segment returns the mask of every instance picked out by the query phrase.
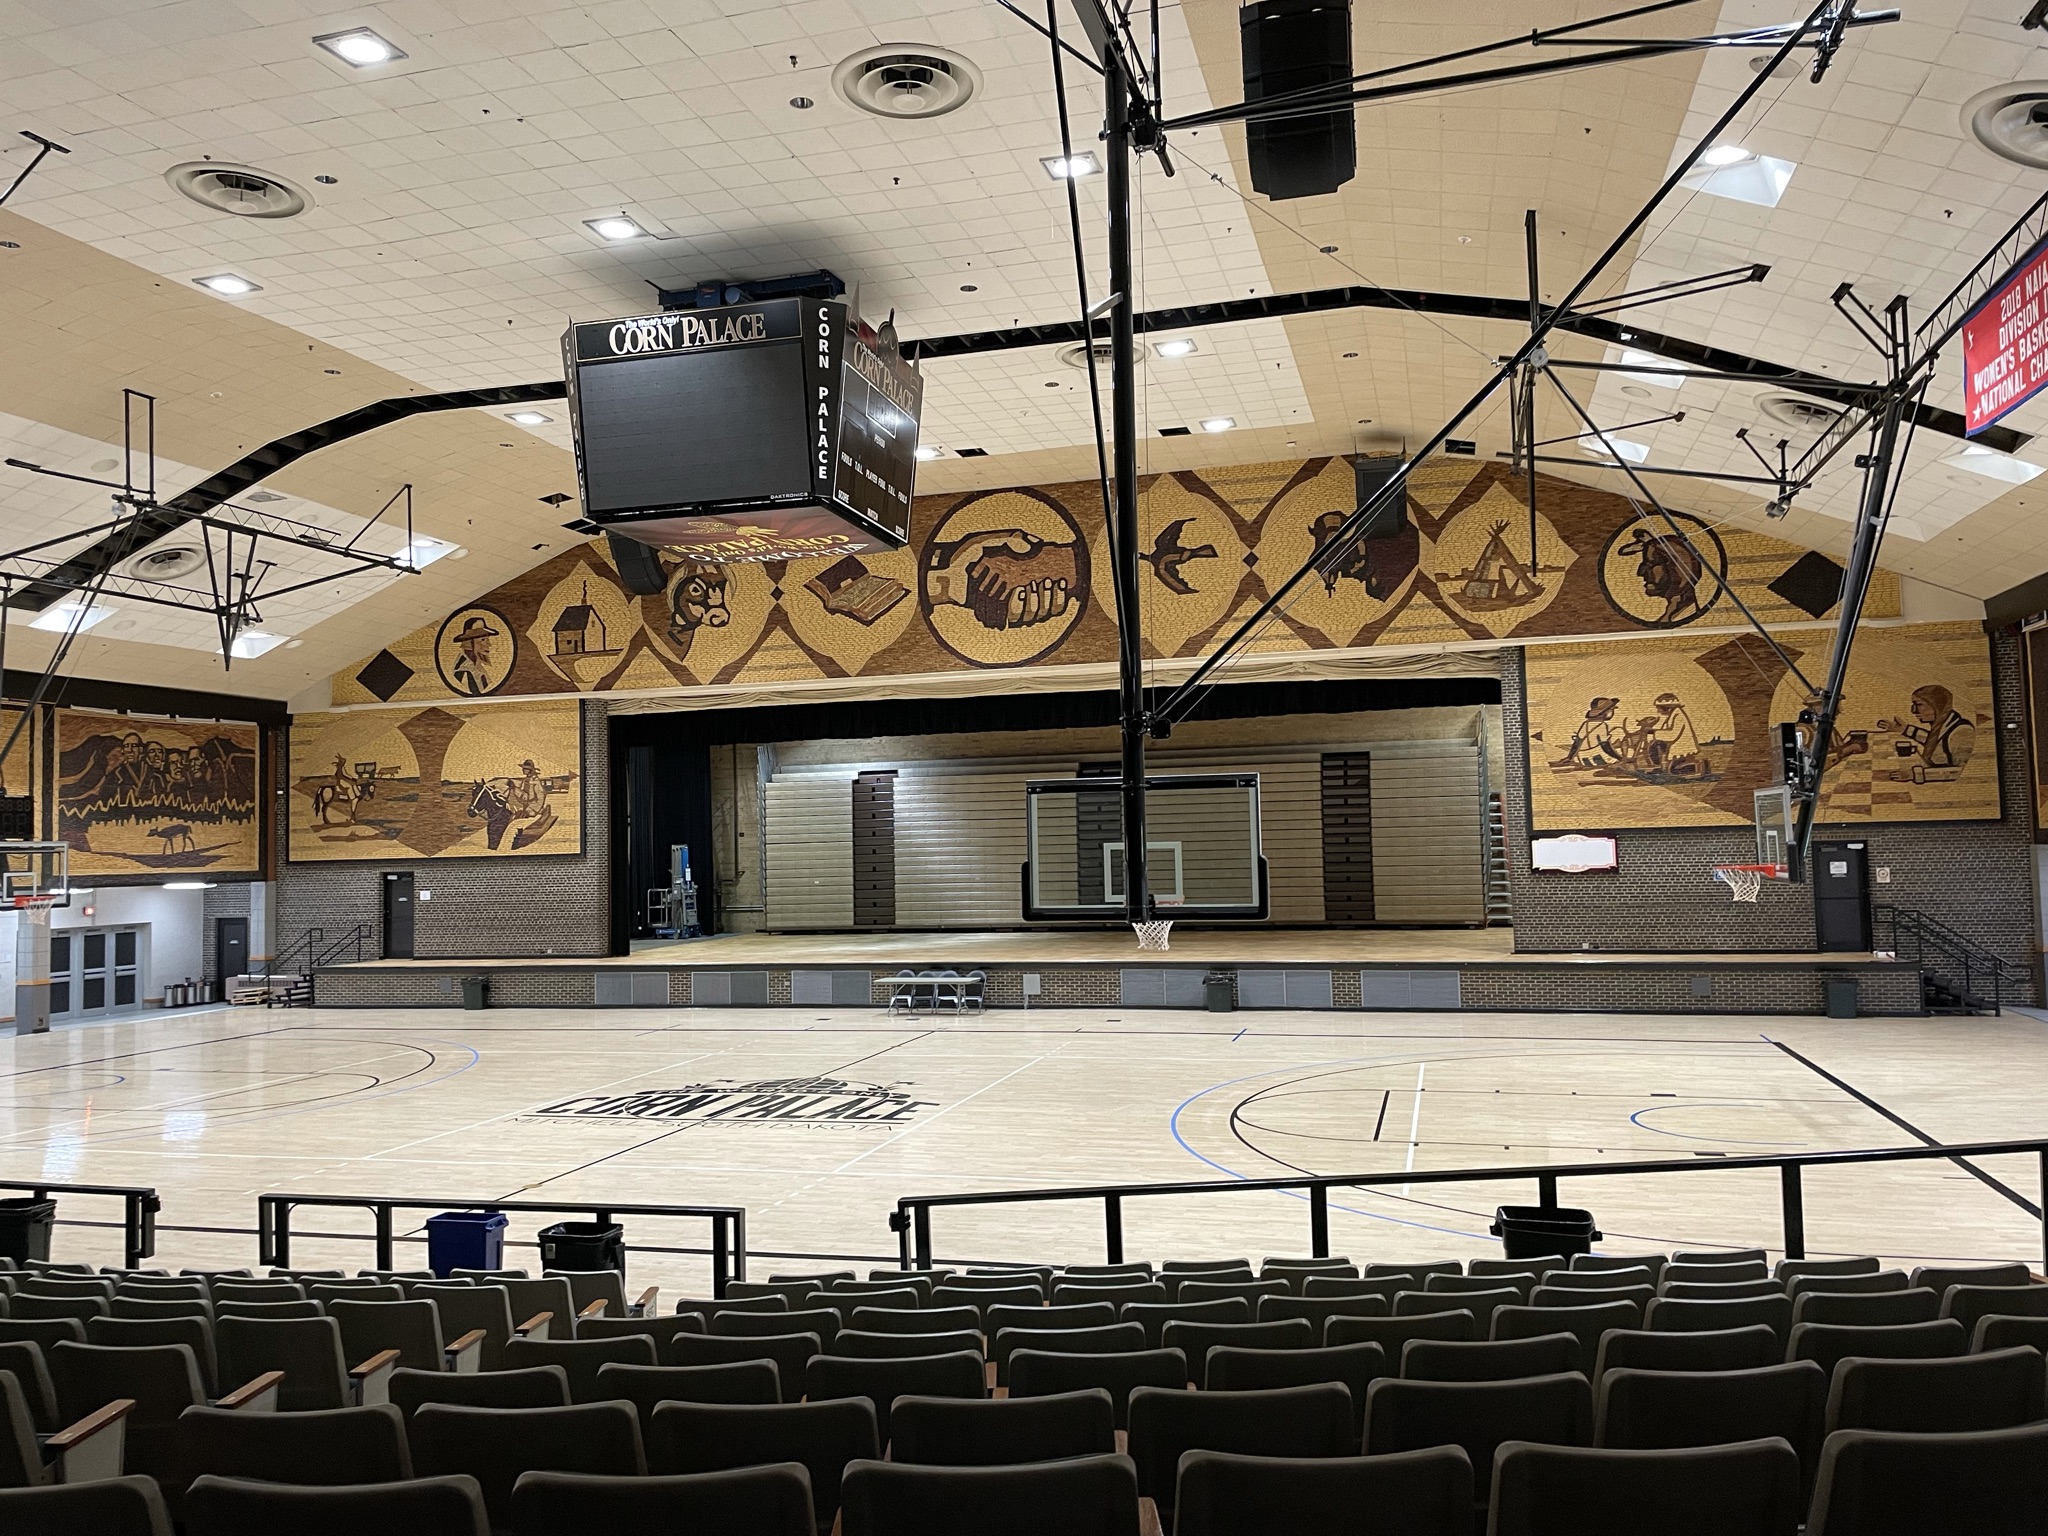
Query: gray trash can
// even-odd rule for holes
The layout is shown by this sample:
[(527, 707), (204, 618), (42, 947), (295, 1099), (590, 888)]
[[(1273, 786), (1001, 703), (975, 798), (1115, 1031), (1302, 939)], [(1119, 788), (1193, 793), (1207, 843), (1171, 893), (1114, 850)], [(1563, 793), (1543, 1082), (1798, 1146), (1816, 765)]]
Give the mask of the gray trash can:
[(1855, 1019), (1859, 1013), (1859, 983), (1855, 977), (1826, 977), (1824, 981), (1825, 1013), (1828, 1018)]
[(1210, 1012), (1227, 1013), (1236, 1010), (1237, 998), (1234, 972), (1212, 971), (1205, 975), (1203, 984), (1205, 1009)]
[(479, 976), (469, 976), (461, 978), (461, 986), (463, 998), (463, 1008), (471, 1010), (487, 1008), (488, 977)]

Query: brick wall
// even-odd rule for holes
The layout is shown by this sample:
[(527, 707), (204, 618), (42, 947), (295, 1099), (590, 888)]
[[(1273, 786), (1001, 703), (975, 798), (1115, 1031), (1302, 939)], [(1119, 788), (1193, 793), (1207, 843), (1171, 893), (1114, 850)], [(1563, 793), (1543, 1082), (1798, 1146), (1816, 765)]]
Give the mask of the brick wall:
[(389, 869), (413, 870), (417, 889), (415, 953), (418, 958), (503, 958), (605, 955), (609, 949), (610, 813), (607, 716), (602, 701), (584, 701), (584, 755), (583, 759), (584, 851), (581, 855), (335, 863), (279, 863), (276, 945), (285, 950), (309, 928), (320, 927), (330, 940), (366, 923), (372, 935), (364, 956), (381, 954), (382, 876)]
[[(1811, 950), (1816, 937), (1810, 886), (1766, 884), (1757, 905), (1735, 903), (1711, 874), (1712, 865), (1754, 861), (1754, 836), (1747, 827), (1662, 829), (1618, 833), (1619, 870), (1612, 874), (1533, 873), (1529, 865), (1524, 653), (1518, 647), (1503, 655), (1503, 727), (1508, 745), (1505, 808), (1516, 949), (1524, 953), (1594, 950), (1686, 952)], [(1992, 637), (1996, 728), (2005, 815), (2001, 821), (1819, 827), (1816, 840), (1849, 837), (1866, 841), (1870, 868), (1890, 867), (1890, 883), (1871, 887), (1873, 902), (1916, 908), (2020, 966), (2029, 998), (2035, 995), (2036, 913), (2026, 748), (2018, 727), (2024, 697), (2018, 637), (1999, 632)]]

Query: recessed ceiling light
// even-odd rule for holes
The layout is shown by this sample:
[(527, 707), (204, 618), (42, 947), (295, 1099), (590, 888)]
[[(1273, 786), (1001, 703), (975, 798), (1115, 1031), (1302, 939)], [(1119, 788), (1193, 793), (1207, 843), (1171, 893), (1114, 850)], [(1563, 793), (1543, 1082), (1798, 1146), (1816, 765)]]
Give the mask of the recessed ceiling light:
[(1733, 146), (1716, 146), (1681, 180), (1681, 186), (1689, 190), (1764, 207), (1777, 207), (1796, 168), (1794, 162), (1740, 150), (1735, 160), (1716, 162), (1710, 157)]
[(1192, 338), (1179, 338), (1153, 343), (1153, 350), (1163, 358), (1181, 358), (1194, 354), (1198, 349), (1197, 344)]
[(1722, 144), (1711, 147), (1700, 156), (1700, 163), (1718, 168), (1740, 164), (1756, 158), (1755, 153), (1738, 145)]
[(91, 629), (113, 615), (116, 610), (112, 606), (67, 601), (52, 605), (30, 621), (30, 627), (40, 630), (61, 633), (75, 629), (80, 632)]
[(915, 448), (914, 453), (915, 458), (921, 461), (930, 461), (942, 457), (945, 451), (942, 447), (935, 445), (920, 445)]
[(416, 570), (422, 569), (440, 559), (457, 553), (457, 546), (447, 541), (422, 535), (413, 538), (400, 558)]
[(536, 426), (552, 422), (553, 417), (538, 411), (522, 410), (509, 413), (508, 420), (523, 426)]
[(1234, 418), (1222, 416), (1203, 419), (1200, 424), (1203, 431), (1210, 433), (1220, 433), (1233, 429), (1236, 425)]
[(1582, 440), (1580, 445), (1583, 452), (1599, 458), (1616, 457), (1631, 463), (1643, 463), (1649, 454), (1648, 446), (1637, 442), (1608, 436), (1604, 442), (1598, 437), (1589, 437)]
[[(1636, 368), (1667, 369), (1672, 366), (1664, 359), (1654, 354), (1635, 349), (1624, 348), (1621, 353), (1621, 362)], [(1669, 372), (1631, 372), (1626, 376), (1641, 383), (1667, 389), (1679, 389), (1684, 381), (1683, 377)]]
[(354, 28), (341, 32), (317, 36), (313, 40), (317, 45), (354, 67), (363, 68), (387, 63), (407, 57), (406, 53), (369, 28)]
[(815, 106), (814, 99), (801, 95), (790, 98), (789, 105), (793, 108), (799, 110), (808, 110)]
[(287, 637), (258, 630), (245, 630), (235, 636), (230, 646), (231, 655), (238, 659), (252, 659), (261, 656), (285, 643)]
[(215, 888), (215, 884), (210, 882), (186, 880), (164, 882), (161, 888), (168, 890), (202, 890)]
[(219, 295), (233, 297), (243, 296), (262, 290), (260, 285), (233, 273), (220, 273), (193, 279), (195, 284)]
[(1638, 385), (1626, 385), (1621, 387), (1621, 393), (1633, 399), (1644, 400), (1651, 398), (1648, 390)]
[(1943, 465), (2009, 484), (2018, 485), (2027, 483), (2043, 473), (2042, 467), (1979, 444), (1968, 444), (1957, 452), (1938, 461)]
[(1348, 360), (1358, 358), (1359, 354), (1356, 352), (1347, 352), (1343, 354), (1343, 358)]
[(1100, 163), (1092, 151), (1084, 151), (1070, 156), (1057, 155), (1041, 158), (1041, 164), (1054, 181), (1082, 178), (1100, 172)]
[(607, 241), (620, 242), (644, 238), (648, 232), (634, 220), (623, 214), (583, 221), (591, 230)]

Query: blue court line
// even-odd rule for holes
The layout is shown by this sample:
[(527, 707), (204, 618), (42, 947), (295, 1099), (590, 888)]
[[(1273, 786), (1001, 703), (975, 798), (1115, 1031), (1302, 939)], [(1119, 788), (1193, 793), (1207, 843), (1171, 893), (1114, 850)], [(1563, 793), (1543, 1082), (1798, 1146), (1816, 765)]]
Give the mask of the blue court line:
[(1638, 1128), (1677, 1139), (1695, 1140), (1736, 1145), (1783, 1147), (1787, 1144), (1779, 1141), (1715, 1137), (1666, 1130), (1644, 1122), (1641, 1117), (1647, 1114), (1682, 1108), (1717, 1107), (1757, 1108), (1762, 1107), (1742, 1101), (1697, 1101), (1684, 1104), (1650, 1106), (1632, 1113), (1629, 1118)]
[[(1180, 1128), (1180, 1116), (1192, 1104), (1218, 1090), (1301, 1068), (1288, 1066), (1219, 1082), (1191, 1095), (1176, 1106), (1169, 1119), (1169, 1129), (1176, 1143), (1192, 1157), (1231, 1178), (1249, 1182), (1252, 1176), (1221, 1163), (1194, 1148), (1183, 1135)], [(1327, 1209), (1400, 1226), (1458, 1236), (1491, 1243), (1491, 1234), (1478, 1234), (1332, 1203)], [(1377, 1064), (1362, 1058), (1345, 1061), (1323, 1062), (1303, 1064), (1309, 1069), (1333, 1066)], [(1307, 1203), (1307, 1193), (1283, 1190), (1273, 1192)]]

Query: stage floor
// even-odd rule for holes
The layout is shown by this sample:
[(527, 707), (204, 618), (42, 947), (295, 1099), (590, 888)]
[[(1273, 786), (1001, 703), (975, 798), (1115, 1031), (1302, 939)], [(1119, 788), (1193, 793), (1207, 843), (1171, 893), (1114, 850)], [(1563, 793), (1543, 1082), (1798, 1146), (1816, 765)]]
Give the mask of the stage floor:
[(478, 960), (430, 958), (353, 962), (330, 969), (353, 970), (374, 967), (534, 968), (611, 966), (710, 969), (858, 966), (878, 971), (972, 966), (1289, 965), (1431, 966), (1526, 965), (1655, 965), (1692, 968), (1703, 966), (1870, 963), (1870, 953), (1656, 953), (1602, 952), (1516, 953), (1511, 929), (1280, 929), (1276, 928), (1176, 928), (1166, 954), (1141, 951), (1129, 930), (1034, 930), (724, 934), (690, 941), (637, 941), (629, 956)]
[[(1937, 1020), (1546, 1014), (1207, 1013), (1064, 1008), (910, 1022), (867, 1009), (232, 1009), (139, 1017), (0, 1040), (9, 1103), (0, 1136), (8, 1178), (155, 1185), (163, 1199), (159, 1265), (250, 1265), (256, 1248), (251, 1228), (258, 1193), (307, 1191), (443, 1198), (734, 1203), (749, 1208), (754, 1277), (846, 1261), (890, 1262), (889, 1212), (899, 1196), (1127, 1180), (1166, 1181), (1669, 1157), (1698, 1172), (1563, 1185), (1563, 1201), (1593, 1208), (1610, 1250), (1781, 1243), (1776, 1174), (1710, 1171), (1716, 1156), (2038, 1136), (2048, 1133), (2048, 1027), (2040, 1016)], [(1876, 1253), (1901, 1261), (2040, 1259), (2041, 1224), (2014, 1200), (2039, 1196), (2035, 1158), (1986, 1159), (2010, 1197), (1946, 1161), (1810, 1172), (1804, 1185), (1808, 1243), (1813, 1254)], [(1497, 1253), (1485, 1227), (1497, 1203), (1530, 1203), (1532, 1186), (1416, 1187), (1332, 1198), (1333, 1249), (1362, 1261)], [(1132, 1257), (1251, 1256), (1307, 1251), (1307, 1206), (1288, 1195), (1248, 1192), (1124, 1203)], [(939, 1212), (934, 1229), (941, 1259), (1101, 1259), (1101, 1207), (1084, 1204)], [(692, 1087), (718, 1095), (819, 1078), (900, 1095), (908, 1108), (893, 1122), (713, 1116), (632, 1097)], [(307, 1211), (298, 1226), (360, 1235), (352, 1241), (300, 1237), (293, 1257), (306, 1266), (370, 1264), (367, 1213)], [(641, 1253), (629, 1261), (633, 1281), (695, 1296), (707, 1283), (703, 1259)], [(119, 1230), (61, 1226), (53, 1257), (114, 1262)], [(702, 1226), (627, 1219), (629, 1242), (700, 1244)], [(119, 1205), (60, 1194), (62, 1218), (119, 1220)], [(513, 1238), (529, 1242), (540, 1218), (514, 1217)]]

